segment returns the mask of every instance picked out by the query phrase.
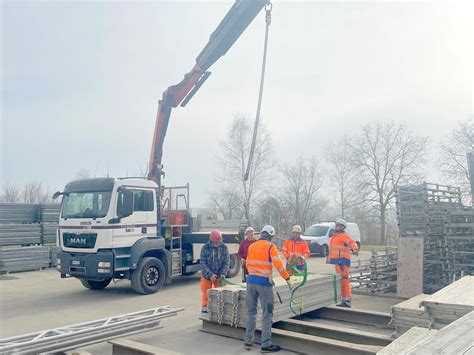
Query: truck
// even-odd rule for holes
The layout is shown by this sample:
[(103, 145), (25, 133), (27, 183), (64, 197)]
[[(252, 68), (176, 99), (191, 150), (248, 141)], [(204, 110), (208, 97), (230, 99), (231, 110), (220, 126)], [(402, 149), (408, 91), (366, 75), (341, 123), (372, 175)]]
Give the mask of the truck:
[[(216, 29), (211, 35), (209, 41), (200, 53), (192, 70), (186, 74), (181, 82), (168, 88), (159, 102), (148, 168), (147, 178), (112, 178), (108, 177), (77, 180), (68, 183), (63, 190), (55, 193), (53, 198), (62, 197), (57, 238), (58, 247), (57, 268), (62, 278), (75, 277), (87, 288), (95, 290), (105, 289), (113, 279), (129, 279), (133, 290), (140, 294), (151, 294), (157, 292), (166, 283), (171, 283), (173, 278), (195, 273), (200, 270), (200, 251), (209, 238), (208, 232), (193, 232), (192, 221), (189, 211), (189, 185), (174, 187), (164, 187), (160, 181), (164, 174), (162, 162), (163, 145), (172, 109), (180, 105), (184, 107), (209, 77), (209, 68), (226, 53), (263, 8), (268, 12), (271, 8), (266, 0), (236, 0)], [(229, 277), (236, 276), (240, 269), (240, 261), (236, 254), (243, 235), (242, 231), (223, 232), (223, 241), (228, 245), (231, 258)]]

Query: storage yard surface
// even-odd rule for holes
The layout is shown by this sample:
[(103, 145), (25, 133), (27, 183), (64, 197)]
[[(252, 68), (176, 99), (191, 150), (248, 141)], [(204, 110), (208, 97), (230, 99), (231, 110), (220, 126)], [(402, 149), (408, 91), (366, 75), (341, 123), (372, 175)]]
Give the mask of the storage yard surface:
[[(172, 287), (166, 286), (156, 294), (144, 296), (135, 294), (129, 287), (129, 282), (124, 281), (114, 284), (101, 291), (86, 290), (77, 279), (60, 279), (54, 268), (42, 271), (28, 272), (0, 276), (1, 325), (0, 338), (93, 320), (116, 315), (167, 305), (186, 308), (177, 315), (163, 320), (163, 329), (130, 337), (132, 340), (183, 353), (224, 353), (233, 354), (258, 352), (258, 346), (251, 352), (244, 351), (243, 342), (200, 332), (201, 323), (199, 319), (200, 307), (199, 275), (181, 278), (174, 281)], [(393, 298), (354, 295), (352, 307), (390, 313), (390, 307), (399, 302)], [(325, 264), (325, 258), (313, 257), (308, 262), (310, 271), (332, 273), (334, 266)], [(89, 352), (111, 354), (111, 345), (103, 344), (86, 348)], [(362, 252), (359, 258), (364, 259), (370, 258), (370, 252)], [(232, 280), (239, 283), (240, 275)]]

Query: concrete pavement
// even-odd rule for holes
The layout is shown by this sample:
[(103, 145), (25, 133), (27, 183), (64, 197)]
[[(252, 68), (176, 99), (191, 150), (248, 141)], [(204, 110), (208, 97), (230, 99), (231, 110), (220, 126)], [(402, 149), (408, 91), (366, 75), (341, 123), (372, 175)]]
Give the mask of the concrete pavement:
[[(176, 316), (162, 320), (163, 329), (129, 337), (133, 340), (187, 354), (220, 353), (232, 354), (251, 353), (244, 350), (241, 342), (200, 332), (200, 298), (199, 275), (184, 277), (175, 280), (154, 295), (137, 295), (131, 290), (129, 281), (121, 281), (100, 291), (92, 291), (84, 288), (77, 279), (60, 279), (59, 274), (53, 269), (41, 271), (21, 273), (0, 276), (0, 317), (1, 321), (0, 338), (89, 321), (121, 314), (167, 305), (185, 309)], [(355, 296), (353, 302), (354, 307), (388, 312), (393, 299), (362, 296)], [(333, 266), (325, 264), (325, 258), (312, 257), (307, 264), (312, 272), (333, 273)], [(111, 347), (108, 343), (85, 348), (96, 354), (111, 354)], [(371, 254), (362, 252), (360, 258), (365, 259)], [(234, 279), (238, 283), (240, 275)]]

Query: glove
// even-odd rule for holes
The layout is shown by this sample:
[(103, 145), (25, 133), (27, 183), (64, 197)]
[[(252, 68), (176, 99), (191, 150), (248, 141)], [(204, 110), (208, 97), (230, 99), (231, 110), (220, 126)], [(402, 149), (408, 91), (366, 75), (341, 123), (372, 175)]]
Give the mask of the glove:
[(293, 288), (293, 284), (290, 278), (289, 277), (286, 281), (289, 288), (291, 291)]

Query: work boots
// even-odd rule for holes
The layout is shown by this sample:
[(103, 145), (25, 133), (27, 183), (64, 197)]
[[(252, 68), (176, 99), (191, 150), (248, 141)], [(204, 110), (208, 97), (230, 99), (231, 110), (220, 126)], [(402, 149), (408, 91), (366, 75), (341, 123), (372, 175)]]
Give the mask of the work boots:
[(351, 301), (349, 300), (344, 300), (339, 304), (337, 304), (337, 306), (347, 308), (351, 308)]
[(261, 353), (272, 353), (280, 351), (280, 346), (271, 344), (273, 345), (268, 346), (270, 347), (261, 348)]

